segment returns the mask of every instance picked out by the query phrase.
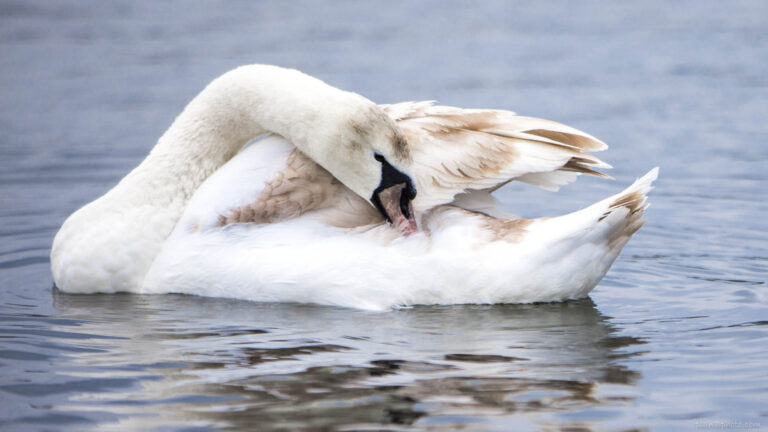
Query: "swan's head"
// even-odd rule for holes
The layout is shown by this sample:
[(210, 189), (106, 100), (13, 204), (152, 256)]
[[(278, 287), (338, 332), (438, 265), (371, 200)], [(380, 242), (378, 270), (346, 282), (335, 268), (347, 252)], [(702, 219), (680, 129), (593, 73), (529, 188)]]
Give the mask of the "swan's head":
[(366, 109), (358, 109), (354, 115), (347, 116), (345, 122), (336, 129), (335, 144), (330, 152), (333, 160), (321, 164), (333, 174), (336, 178), (361, 197), (367, 199), (381, 214), (386, 220), (399, 229), (406, 235), (417, 231), (412, 202), (417, 193), (411, 172), (412, 160), (410, 149), (404, 136), (393, 120), (377, 106), (369, 103)]
[(380, 163), (380, 170), (379, 183), (370, 196), (370, 201), (388, 222), (394, 225), (406, 235), (416, 232), (417, 228), (412, 202), (416, 195), (416, 190), (411, 177), (395, 167), (380, 153), (374, 153), (374, 159)]

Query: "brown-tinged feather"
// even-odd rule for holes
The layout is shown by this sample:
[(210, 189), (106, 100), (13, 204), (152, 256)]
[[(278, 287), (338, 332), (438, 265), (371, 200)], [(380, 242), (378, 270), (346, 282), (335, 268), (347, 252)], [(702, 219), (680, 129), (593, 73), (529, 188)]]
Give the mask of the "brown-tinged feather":
[[(632, 225), (634, 231), (631, 231), (630, 234), (634, 232), (641, 227), (644, 222), (639, 217), (648, 206), (646, 202), (647, 198), (646, 194), (641, 191), (633, 191), (619, 197), (611, 203), (608, 209), (599, 219), (600, 222), (618, 208), (627, 208), (629, 211), (627, 217), (633, 217), (640, 221)], [(633, 225), (637, 225), (636, 229)]]
[(517, 178), (535, 185), (555, 190), (560, 186), (576, 179), (575, 175), (562, 175), (573, 172), (602, 177), (609, 177), (596, 169), (611, 167), (587, 152), (605, 149), (605, 144), (585, 133), (561, 124), (547, 120), (518, 116), (508, 111), (465, 109), (433, 105), (429, 102), (408, 102), (381, 107), (398, 123), (419, 169), (415, 171), (415, 182), (419, 193), (414, 204), (418, 212), (434, 206), (451, 202), (455, 195), (469, 189), (493, 190)]
[(598, 177), (611, 179), (612, 177), (606, 174), (593, 169), (593, 168), (586, 166), (586, 162), (580, 162), (584, 160), (583, 158), (574, 157), (569, 160), (560, 170), (565, 171), (569, 171), (592, 175)]
[(533, 222), (533, 220), (527, 219), (519, 219), (509, 220), (494, 218), (489, 216), (485, 216), (484, 221), (486, 226), (494, 235), (494, 240), (502, 240), (508, 242), (517, 242), (521, 241), (527, 232), (526, 228)]
[(526, 130), (525, 133), (539, 136), (576, 147), (586, 151), (591, 151), (600, 150), (605, 147), (595, 143), (595, 140), (582, 136), (563, 132), (544, 129), (535, 129), (531, 130)]
[(293, 150), (287, 157), (285, 166), (272, 181), (266, 183), (260, 195), (254, 202), (231, 210), (225, 215), (220, 215), (218, 219), (219, 226), (237, 223), (270, 223), (296, 217), (318, 207), (325, 205), (327, 200), (342, 187), (331, 174), (315, 163), (298, 150)]
[[(535, 221), (534, 220), (521, 218), (515, 219), (508, 219), (492, 217), (480, 211), (472, 210), (452, 205), (447, 205), (434, 208), (424, 214), (424, 229), (428, 228), (435, 220), (446, 214), (456, 213), (460, 213), (467, 217), (477, 219), (489, 235), (489, 241), (520, 242), (528, 232), (526, 228)], [(541, 218), (538, 220), (543, 220), (547, 218)]]
[(630, 212), (633, 213), (641, 209), (646, 199), (646, 195), (640, 191), (637, 191), (624, 195), (620, 197), (613, 202), (610, 207), (612, 208), (625, 207), (629, 208)]
[(317, 218), (330, 226), (351, 228), (383, 221), (380, 214), (367, 202), (352, 192), (325, 170), (298, 150), (296, 148), (287, 156), (285, 168), (278, 173), (276, 177), (265, 185), (257, 199), (251, 203), (231, 210), (227, 214), (218, 216), (218, 226), (240, 223), (271, 223), (298, 217), (310, 211), (317, 212)]

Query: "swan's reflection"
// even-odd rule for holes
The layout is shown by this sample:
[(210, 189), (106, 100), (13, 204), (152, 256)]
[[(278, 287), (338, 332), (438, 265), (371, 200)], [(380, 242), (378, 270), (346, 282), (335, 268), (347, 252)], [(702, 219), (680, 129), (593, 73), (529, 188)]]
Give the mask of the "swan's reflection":
[[(66, 358), (66, 368), (82, 376), (106, 376), (135, 377), (137, 384), (132, 390), (106, 389), (100, 394), (86, 393), (73, 397), (63, 409), (95, 409), (118, 413), (120, 429), (199, 424), (226, 428), (291, 429), (314, 429), (424, 423), (449, 416), (455, 424), (490, 416), (501, 420), (520, 413), (529, 413), (528, 420), (537, 423), (548, 421), (539, 415), (616, 403), (595, 390), (602, 384), (632, 385), (640, 374), (627, 368), (624, 358), (636, 354), (641, 340), (618, 335), (590, 300), (534, 305), (424, 307), (383, 313), (374, 313), (335, 308), (279, 304), (265, 304), (184, 296), (93, 295), (80, 296), (55, 293), (54, 302), (61, 316), (82, 322), (78, 331), (119, 339), (94, 339), (81, 342), (100, 347)], [(579, 421), (578, 426), (587, 427), (594, 423)]]

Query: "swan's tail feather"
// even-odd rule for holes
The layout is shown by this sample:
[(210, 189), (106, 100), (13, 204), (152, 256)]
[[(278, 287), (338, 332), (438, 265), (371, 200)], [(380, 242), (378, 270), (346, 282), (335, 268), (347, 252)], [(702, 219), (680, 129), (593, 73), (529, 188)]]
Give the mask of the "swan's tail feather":
[(645, 222), (644, 216), (644, 211), (648, 208), (647, 195), (653, 188), (652, 184), (658, 177), (659, 168), (655, 167), (650, 171), (622, 192), (609, 198), (600, 203), (607, 203), (607, 207), (598, 221), (602, 221), (620, 209), (626, 209), (625, 224), (622, 230), (618, 233), (620, 237), (629, 237), (642, 227)]

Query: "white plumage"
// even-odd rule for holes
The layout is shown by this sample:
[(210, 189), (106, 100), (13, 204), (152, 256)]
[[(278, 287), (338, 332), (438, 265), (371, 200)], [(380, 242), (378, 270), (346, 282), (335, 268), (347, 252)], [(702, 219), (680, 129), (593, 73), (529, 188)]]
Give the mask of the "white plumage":
[[(623, 192), (577, 212), (560, 217), (523, 220), (496, 210), (490, 192), (514, 179), (554, 190), (582, 173), (603, 175), (594, 170), (609, 166), (587, 152), (605, 149), (605, 144), (578, 130), (554, 122), (517, 116), (504, 110), (465, 110), (422, 102), (378, 106), (357, 95), (337, 90), (299, 72), (255, 64), (225, 74), (195, 98), (169, 129), (146, 160), (107, 194), (72, 215), (57, 234), (52, 252), (52, 267), (57, 287), (68, 292), (100, 292), (183, 293), (264, 301), (308, 302), (379, 310), (403, 305), (553, 301), (586, 296), (605, 274), (631, 235), (642, 225), (646, 195), (658, 173), (656, 168)], [(367, 201), (380, 178), (372, 153), (382, 154), (398, 169), (412, 176), (418, 193), (414, 202), (420, 232), (406, 237), (388, 225)], [(267, 131), (275, 134), (242, 149), (247, 141)]]

